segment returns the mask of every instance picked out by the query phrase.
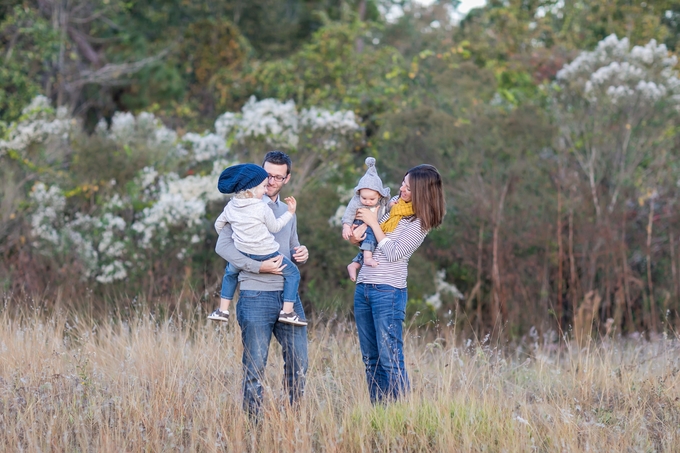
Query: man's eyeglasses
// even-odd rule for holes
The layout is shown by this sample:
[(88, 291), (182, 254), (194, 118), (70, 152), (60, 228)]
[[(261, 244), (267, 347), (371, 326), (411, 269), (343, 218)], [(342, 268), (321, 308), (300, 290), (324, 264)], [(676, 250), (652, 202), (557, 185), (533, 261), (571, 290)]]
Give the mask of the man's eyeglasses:
[(286, 176), (274, 175), (268, 174), (268, 179), (271, 180), (273, 179), (274, 180), (279, 183), (283, 182), (286, 179), (287, 175)]

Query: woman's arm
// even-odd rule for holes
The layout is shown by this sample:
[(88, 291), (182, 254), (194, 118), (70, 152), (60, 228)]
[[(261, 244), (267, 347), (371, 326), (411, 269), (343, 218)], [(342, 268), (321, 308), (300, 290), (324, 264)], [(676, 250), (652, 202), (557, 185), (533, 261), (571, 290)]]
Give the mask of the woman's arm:
[(400, 260), (406, 256), (410, 256), (422, 243), (427, 233), (422, 232), (420, 221), (416, 219), (408, 223), (406, 227), (399, 236), (393, 239), (388, 238), (380, 227), (376, 214), (366, 209), (359, 209), (357, 215), (367, 225), (372, 228), (378, 244), (378, 248), (382, 250), (387, 260), (391, 262)]
[(378, 243), (387, 237), (380, 227), (380, 225), (377, 216), (377, 212), (373, 212), (366, 208), (361, 208), (357, 210), (356, 219), (362, 220), (366, 225), (372, 229)]
[(393, 262), (412, 255), (419, 247), (423, 242), (427, 234), (422, 231), (420, 223), (417, 219), (408, 223), (405, 229), (401, 230), (399, 236), (392, 239), (386, 237), (384, 241), (378, 243), (377, 248), (380, 248), (389, 262)]

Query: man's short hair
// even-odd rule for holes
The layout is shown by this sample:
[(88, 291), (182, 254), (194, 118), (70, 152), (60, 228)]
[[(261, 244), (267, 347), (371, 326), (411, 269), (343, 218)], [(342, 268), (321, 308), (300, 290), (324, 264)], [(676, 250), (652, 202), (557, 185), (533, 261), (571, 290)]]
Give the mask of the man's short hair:
[(287, 154), (280, 151), (269, 151), (265, 156), (263, 161), (262, 166), (268, 162), (277, 165), (287, 165), (287, 174), (290, 174), (292, 166), (292, 162), (290, 158)]

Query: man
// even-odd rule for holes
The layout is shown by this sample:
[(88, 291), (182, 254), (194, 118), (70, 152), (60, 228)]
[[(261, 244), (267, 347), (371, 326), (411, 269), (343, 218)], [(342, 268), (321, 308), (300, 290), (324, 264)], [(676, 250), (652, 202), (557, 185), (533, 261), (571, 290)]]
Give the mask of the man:
[[(243, 382), (243, 407), (248, 414), (258, 418), (262, 397), (261, 379), (263, 378), (272, 334), (281, 345), (284, 362), (284, 386), (288, 392), (291, 405), (303, 395), (308, 362), (307, 347), (307, 328), (277, 322), (283, 302), (282, 256), (261, 262), (250, 259), (236, 249), (233, 242), (231, 226), (227, 224), (220, 233), (215, 251), (228, 262), (241, 269), (239, 276), (240, 289), (236, 311), (237, 319), (242, 332), (244, 377)], [(289, 156), (279, 151), (271, 151), (265, 156), (262, 166), (269, 176), (265, 199), (277, 218), (287, 211), (287, 205), (279, 198), (279, 192), (290, 180), (292, 163)], [(274, 236), (280, 247), (279, 252), (299, 264), (308, 260), (308, 249), (299, 243), (297, 232), (297, 220), (295, 216)], [(305, 318), (299, 295), (293, 308), (301, 317)]]

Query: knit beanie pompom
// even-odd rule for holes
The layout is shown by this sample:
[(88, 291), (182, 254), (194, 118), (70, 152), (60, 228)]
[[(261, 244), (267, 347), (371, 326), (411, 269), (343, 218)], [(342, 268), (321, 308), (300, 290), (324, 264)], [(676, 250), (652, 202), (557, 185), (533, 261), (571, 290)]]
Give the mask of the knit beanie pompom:
[(220, 175), (217, 186), (219, 191), (226, 194), (236, 193), (256, 187), (261, 184), (264, 180), (268, 178), (268, 173), (260, 166), (253, 164), (239, 164), (226, 168)]

